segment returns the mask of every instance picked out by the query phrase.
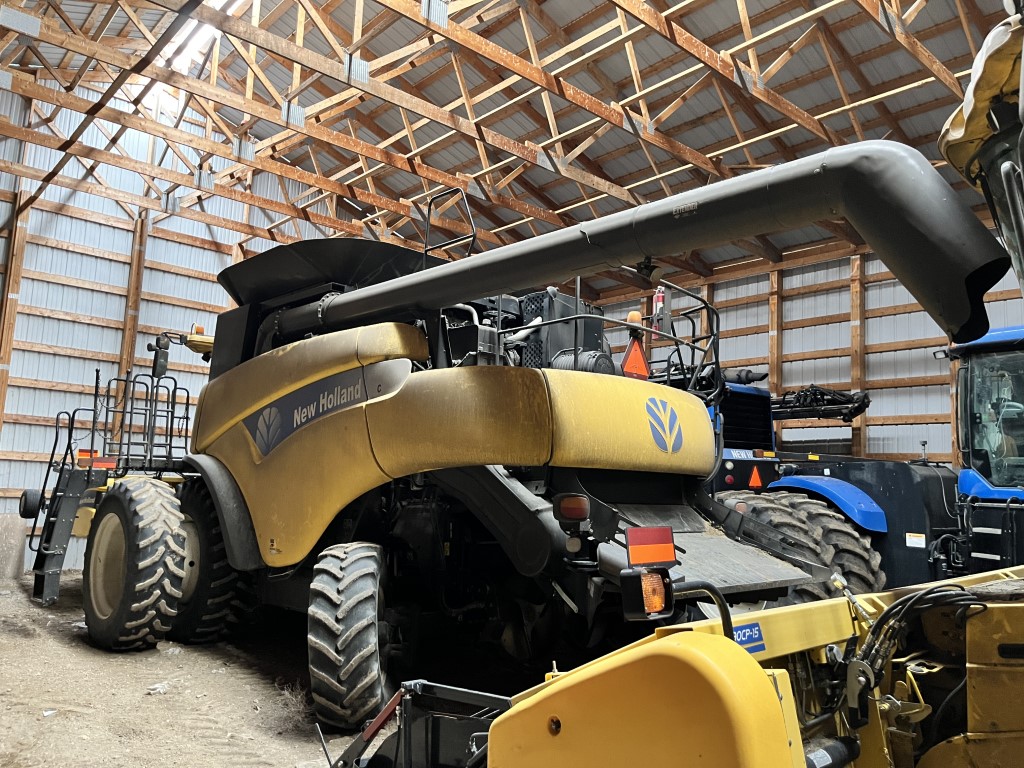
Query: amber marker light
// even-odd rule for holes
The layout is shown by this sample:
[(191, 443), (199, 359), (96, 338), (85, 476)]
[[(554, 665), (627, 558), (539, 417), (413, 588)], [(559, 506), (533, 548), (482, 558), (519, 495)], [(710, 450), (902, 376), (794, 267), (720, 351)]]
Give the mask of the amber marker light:
[(659, 573), (651, 572), (645, 572), (641, 574), (641, 586), (645, 612), (648, 614), (656, 614), (661, 612), (665, 609), (666, 603), (666, 594), (665, 583), (662, 577)]

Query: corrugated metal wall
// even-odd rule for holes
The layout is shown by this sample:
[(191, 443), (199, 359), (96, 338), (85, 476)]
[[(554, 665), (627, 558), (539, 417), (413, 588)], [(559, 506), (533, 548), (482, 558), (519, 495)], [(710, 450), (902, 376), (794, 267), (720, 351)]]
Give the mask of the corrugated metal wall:
[[(15, 513), (21, 489), (40, 486), (54, 440), (53, 418), (58, 411), (92, 406), (92, 387), (98, 371), (102, 383), (117, 374), (125, 317), (136, 210), (100, 196), (53, 184), (24, 218), (27, 230), (4, 423), (0, 438), (0, 513)], [(213, 333), (218, 315), (231, 301), (216, 281), (216, 274), (232, 262), (240, 233), (151, 210), (135, 344), (135, 366), (147, 366), (152, 357), (145, 347), (162, 330), (187, 332), (196, 324)], [(92, 175), (74, 158), (61, 172), (63, 176), (145, 195), (147, 184), (140, 175), (101, 164)], [(118, 143), (131, 158), (185, 171), (184, 164), (160, 140), (129, 130)], [(171, 373), (195, 398), (205, 382), (207, 367), (195, 353), (174, 345), (170, 351)], [(280, 217), (221, 198), (205, 198), (196, 209), (218, 216), (267, 228)], [(34, 145), (0, 139), (0, 159), (48, 170), (60, 159), (59, 153)], [(299, 194), (299, 185), (289, 183), (283, 191), (274, 178), (256, 175), (252, 189), (265, 197), (282, 202)], [(19, 179), (0, 173), (0, 229), (8, 227)], [(17, 124), (27, 124), (28, 106), (21, 98), (0, 90), (0, 112)], [(82, 137), (87, 144), (106, 149), (108, 142), (99, 125), (112, 134), (117, 128), (98, 120)], [(54, 128), (66, 137), (74, 131), (82, 117), (65, 109), (53, 121)], [(283, 231), (289, 236), (320, 237), (324, 234), (302, 222)], [(203, 134), (200, 117), (191, 113), (181, 127)], [(276, 243), (254, 239), (244, 244), (249, 251), (267, 249)], [(0, 255), (7, 264), (9, 238), (0, 235)], [(80, 563), (81, 547), (77, 545), (71, 551), (71, 567)], [(212, 171), (222, 171), (229, 162), (215, 159)], [(84, 440), (88, 430), (77, 430), (75, 436)], [(114, 106), (130, 111), (129, 105), (115, 101)], [(326, 204), (320, 203), (313, 209), (326, 213)], [(27, 181), (24, 189), (35, 190), (35, 182)], [(186, 195), (195, 190), (183, 189), (175, 194)], [(185, 148), (195, 163), (199, 156)]]

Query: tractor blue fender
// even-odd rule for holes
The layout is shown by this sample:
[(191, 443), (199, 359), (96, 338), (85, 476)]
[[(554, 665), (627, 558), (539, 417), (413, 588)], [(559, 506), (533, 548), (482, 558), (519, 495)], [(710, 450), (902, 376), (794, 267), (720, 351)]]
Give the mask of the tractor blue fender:
[(887, 532), (888, 527), (885, 512), (869, 495), (859, 488), (841, 479), (828, 476), (806, 475), (788, 475), (769, 484), (768, 490), (784, 490), (808, 493), (828, 501), (857, 525), (869, 531), (880, 533)]

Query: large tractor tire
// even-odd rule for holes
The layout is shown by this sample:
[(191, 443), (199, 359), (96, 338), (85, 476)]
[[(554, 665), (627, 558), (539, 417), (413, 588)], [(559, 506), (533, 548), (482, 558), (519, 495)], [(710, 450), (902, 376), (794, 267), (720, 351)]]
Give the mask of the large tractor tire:
[[(842, 514), (825, 502), (798, 493), (776, 492), (758, 494), (748, 491), (726, 491), (715, 495), (721, 504), (728, 500), (746, 503), (749, 514), (786, 535), (787, 543), (799, 550), (806, 560), (840, 572), (848, 583), (850, 590), (855, 594), (879, 591), (885, 586), (885, 575), (880, 566), (882, 556), (871, 547), (870, 538), (859, 530)], [(837, 596), (841, 593), (832, 583), (814, 583), (792, 587), (786, 597), (777, 602), (781, 605), (803, 603)]]
[(149, 477), (127, 477), (114, 483), (103, 496), (92, 522), (86, 549), (83, 583), (84, 609), (90, 641), (101, 648), (118, 651), (151, 648), (167, 634), (176, 615), (184, 576), (185, 545), (178, 502), (172, 489), (165, 483)]
[(383, 564), (382, 548), (375, 544), (355, 542), (331, 546), (322, 552), (314, 569), (314, 579), (311, 585), (308, 618), (308, 655), (314, 711), (319, 721), (345, 729), (356, 729), (381, 709), (391, 694), (392, 683), (388, 679), (387, 668), (390, 627), (384, 619)]
[(204, 480), (194, 477), (182, 484), (179, 495), (185, 538), (185, 571), (177, 613), (167, 638), (184, 643), (196, 644), (216, 641), (225, 634), (240, 612), (239, 606), (248, 599), (248, 592), (242, 589), (240, 574), (232, 568), (227, 558), (225, 544), (213, 500)]

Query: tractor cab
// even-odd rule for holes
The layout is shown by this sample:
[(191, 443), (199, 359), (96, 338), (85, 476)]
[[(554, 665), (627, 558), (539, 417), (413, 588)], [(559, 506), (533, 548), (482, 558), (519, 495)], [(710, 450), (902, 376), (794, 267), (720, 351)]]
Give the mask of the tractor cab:
[(952, 347), (949, 356), (959, 362), (957, 395), (958, 437), (961, 460), (967, 474), (964, 478), (975, 492), (979, 484), (987, 484), (999, 488), (1019, 488), (1024, 485), (1024, 362), (1024, 327), (1018, 326), (993, 330), (977, 341)]

